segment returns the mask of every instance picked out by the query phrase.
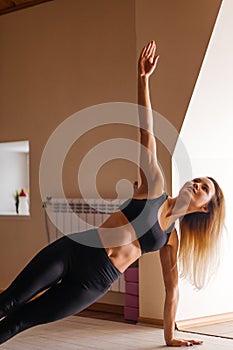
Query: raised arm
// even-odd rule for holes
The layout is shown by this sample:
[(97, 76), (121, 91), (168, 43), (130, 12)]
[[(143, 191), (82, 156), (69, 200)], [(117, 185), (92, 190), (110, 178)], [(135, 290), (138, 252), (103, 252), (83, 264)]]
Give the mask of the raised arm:
[(174, 229), (169, 239), (169, 243), (160, 250), (160, 258), (162, 266), (163, 275), (166, 294), (164, 308), (164, 335), (165, 341), (168, 346), (184, 346), (199, 345), (203, 342), (193, 340), (179, 339), (175, 338), (174, 334), (175, 328), (175, 318), (179, 300), (178, 279), (177, 257), (178, 241), (177, 234), (175, 229)]
[(155, 56), (156, 48), (155, 41), (151, 41), (148, 45), (144, 47), (140, 55), (138, 63), (138, 102), (139, 106), (145, 107), (145, 109), (139, 109), (139, 113), (140, 123), (144, 130), (154, 135), (153, 126), (153, 117), (150, 98), (149, 85), (149, 79), (151, 75), (152, 75), (156, 68), (159, 56)]
[(155, 56), (156, 48), (155, 41), (151, 41), (142, 51), (138, 63), (138, 104), (140, 127), (140, 141), (142, 145), (140, 155), (140, 157), (141, 192), (146, 192), (150, 196), (160, 195), (163, 191), (163, 178), (157, 161), (156, 144), (156, 140), (154, 135), (153, 114), (151, 106), (149, 86), (149, 80), (151, 75), (155, 70), (159, 56)]

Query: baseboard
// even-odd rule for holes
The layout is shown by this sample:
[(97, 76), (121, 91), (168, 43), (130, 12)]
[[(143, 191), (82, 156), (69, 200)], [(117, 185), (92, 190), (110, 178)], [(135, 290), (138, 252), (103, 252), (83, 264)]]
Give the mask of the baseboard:
[(159, 327), (163, 327), (163, 320), (161, 319), (147, 318), (139, 316), (138, 321), (138, 323), (143, 324), (153, 325)]
[(208, 316), (192, 319), (184, 320), (180, 320), (176, 322), (178, 331), (179, 330), (187, 330), (192, 327), (196, 327), (208, 325), (225, 322), (232, 321), (233, 317), (233, 313), (231, 312), (232, 313), (227, 313), (215, 315)]
[(100, 303), (97, 302), (95, 303), (89, 307), (88, 308), (87, 310), (89, 310), (103, 312), (112, 313), (122, 315), (124, 314), (124, 307), (119, 305), (114, 305), (110, 304)]

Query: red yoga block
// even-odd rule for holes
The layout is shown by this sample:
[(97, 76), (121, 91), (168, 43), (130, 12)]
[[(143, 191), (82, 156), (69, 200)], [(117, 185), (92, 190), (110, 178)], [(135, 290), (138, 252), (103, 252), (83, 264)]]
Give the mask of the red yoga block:
[(128, 282), (125, 284), (126, 292), (127, 294), (136, 295), (138, 296), (139, 294), (139, 284), (134, 282)]
[(140, 309), (136, 308), (125, 306), (124, 309), (124, 317), (126, 320), (137, 321), (138, 319), (139, 314), (139, 310)]
[(138, 271), (138, 267), (134, 267), (136, 268), (128, 268), (124, 273), (125, 281), (128, 282), (138, 282), (139, 280)]
[(138, 308), (139, 306), (139, 300), (138, 296), (127, 294), (125, 296), (125, 306), (129, 306), (131, 307)]

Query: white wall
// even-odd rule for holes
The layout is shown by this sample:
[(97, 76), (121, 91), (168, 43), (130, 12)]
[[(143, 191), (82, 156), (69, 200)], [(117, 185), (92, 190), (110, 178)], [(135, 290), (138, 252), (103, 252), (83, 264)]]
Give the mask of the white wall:
[(16, 190), (20, 191), (23, 187), (23, 189), (29, 189), (28, 158), (28, 154), (26, 153), (6, 150), (4, 149), (0, 149), (0, 162), (1, 166), (0, 179), (0, 214), (16, 214), (14, 197)]
[[(181, 299), (177, 316), (177, 320), (182, 320), (233, 312), (233, 281), (232, 277), (233, 255), (233, 241), (232, 237), (233, 227), (233, 190), (232, 186), (233, 170), (233, 100), (232, 96), (233, 76), (233, 43), (232, 39), (233, 33), (233, 0), (224, 0), (210, 41), (186, 116), (180, 134), (189, 154), (192, 165), (193, 177), (200, 176), (212, 176), (218, 181), (222, 188), (226, 198), (227, 214), (226, 223), (229, 234), (225, 234), (225, 240), (222, 255), (222, 262), (219, 270), (214, 279), (205, 290), (196, 293), (186, 281), (180, 281)], [(179, 184), (179, 176), (176, 172), (175, 165), (173, 165), (173, 195), (177, 194)], [(178, 144), (174, 153), (174, 161), (178, 154)]]

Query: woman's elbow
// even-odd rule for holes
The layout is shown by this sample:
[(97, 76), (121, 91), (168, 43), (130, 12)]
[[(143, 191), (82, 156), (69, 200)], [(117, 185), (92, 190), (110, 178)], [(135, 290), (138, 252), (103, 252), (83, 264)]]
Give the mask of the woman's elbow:
[(168, 286), (167, 285), (165, 289), (166, 293), (166, 297), (167, 296), (171, 299), (177, 299), (179, 296), (179, 292), (178, 283), (176, 284), (172, 283), (174, 284), (172, 284)]

